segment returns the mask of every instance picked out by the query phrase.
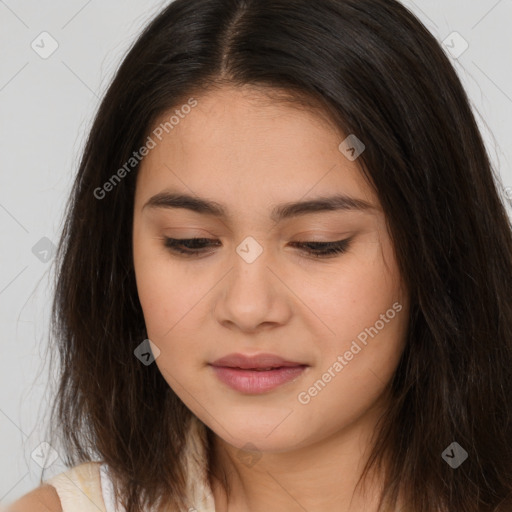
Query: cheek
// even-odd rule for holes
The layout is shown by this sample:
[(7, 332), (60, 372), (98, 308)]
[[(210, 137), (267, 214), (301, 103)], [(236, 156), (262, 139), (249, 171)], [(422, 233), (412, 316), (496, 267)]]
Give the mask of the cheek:
[(403, 303), (399, 274), (389, 243), (384, 240), (383, 245), (373, 241), (358, 244), (350, 254), (342, 256), (339, 267), (324, 274), (316, 274), (302, 285), (302, 291), (306, 299), (304, 300), (328, 329), (325, 339), (338, 339), (341, 344), (346, 340), (358, 334), (362, 329), (372, 326), (396, 301)]
[(134, 245), (134, 263), (138, 295), (143, 312), (148, 338), (160, 349), (160, 355), (156, 360), (156, 364), (171, 386), (175, 385), (171, 376), (178, 376), (193, 369), (199, 369), (204, 363), (204, 337), (198, 334), (208, 333), (208, 328), (205, 324), (207, 317), (207, 302), (206, 297), (217, 280), (212, 277), (211, 281), (197, 278), (197, 268), (190, 264), (179, 264), (172, 260), (164, 248), (160, 247), (162, 240), (148, 240), (146, 244)]
[(178, 315), (179, 303), (178, 296), (187, 289), (179, 282), (180, 276), (175, 273), (170, 272), (170, 267), (165, 257), (165, 252), (159, 245), (162, 241), (134, 235), (134, 265), (138, 296), (141, 304), (149, 337), (160, 347), (159, 340), (163, 334), (171, 328), (178, 321), (174, 318)]
[(172, 260), (162, 240), (152, 235), (150, 229), (142, 229), (137, 221), (134, 226), (133, 245), (133, 260), (138, 295), (142, 308), (149, 337), (153, 336), (156, 344), (193, 306), (197, 291), (196, 287), (190, 285), (193, 278), (183, 265), (178, 267)]
[[(171, 388), (185, 401), (185, 397), (181, 395), (181, 382), (188, 382), (187, 387), (188, 391), (200, 392), (192, 386), (187, 378), (194, 369), (198, 370), (202, 361), (197, 356), (202, 353), (197, 332), (198, 325), (191, 316), (196, 312), (193, 306), (199, 301), (193, 297), (189, 279), (181, 273), (173, 271), (169, 263), (148, 258), (140, 260), (136, 273), (139, 298), (143, 312), (148, 337), (158, 348), (160, 353), (155, 362), (160, 372)], [(186, 329), (191, 319), (195, 325), (195, 329)], [(179, 343), (172, 342), (179, 339)]]
[[(340, 298), (336, 308), (339, 316), (330, 325), (336, 334), (318, 338), (319, 342), (315, 350), (317, 356), (315, 368), (297, 391), (294, 401), (298, 409), (312, 424), (317, 423), (320, 429), (335, 430), (343, 425), (350, 424), (372, 407), (378, 401), (394, 373), (403, 351), (408, 318), (408, 303), (400, 298), (394, 301), (390, 293), (377, 297), (371, 305), (364, 296), (352, 302), (345, 300), (346, 310), (339, 306), (345, 299)], [(354, 289), (354, 295), (361, 292)]]
[(140, 303), (142, 307), (149, 336), (153, 336), (157, 343), (165, 338), (174, 329), (183, 324), (183, 319), (193, 308), (196, 298), (197, 290), (190, 286), (190, 280), (181, 273), (173, 272), (169, 264), (147, 261), (149, 262), (141, 264), (137, 273), (137, 285)]
[(323, 280), (323, 286), (319, 287), (312, 282), (303, 288), (311, 294), (306, 301), (314, 304), (322, 323), (321, 332), (327, 334), (317, 336), (315, 350), (318, 364), (303, 390), (315, 404), (311, 409), (334, 403), (348, 412), (357, 413), (360, 407), (367, 406), (381, 393), (385, 385), (392, 376), (403, 350), (408, 320), (408, 302), (400, 287), (399, 274), (390, 245), (387, 241), (384, 245), (369, 243), (353, 252), (351, 257), (345, 259), (338, 272), (328, 280)]

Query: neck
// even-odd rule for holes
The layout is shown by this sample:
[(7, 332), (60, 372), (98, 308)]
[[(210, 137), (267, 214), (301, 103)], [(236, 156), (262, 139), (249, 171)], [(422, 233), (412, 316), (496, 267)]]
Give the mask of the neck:
[[(376, 512), (383, 480), (372, 472), (368, 473), (367, 487), (356, 486), (369, 456), (377, 422), (382, 413), (382, 408), (374, 408), (348, 426), (317, 441), (286, 452), (251, 454), (247, 452), (242, 458), (240, 449), (227, 443), (217, 435), (213, 433), (213, 462), (211, 486), (217, 512), (266, 512), (273, 510), (320, 512), (353, 512), (357, 511)], [(227, 485), (228, 493), (223, 489)]]

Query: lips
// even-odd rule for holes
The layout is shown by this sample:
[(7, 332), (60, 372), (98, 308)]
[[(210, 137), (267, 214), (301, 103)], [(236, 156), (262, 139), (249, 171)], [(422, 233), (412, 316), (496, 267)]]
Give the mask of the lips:
[(211, 365), (217, 367), (236, 368), (250, 370), (263, 371), (286, 367), (291, 367), (308, 366), (307, 364), (299, 362), (287, 360), (279, 356), (272, 354), (267, 354), (247, 355), (236, 353), (221, 358), (214, 361)]
[(253, 395), (271, 392), (284, 385), (292, 383), (304, 375), (310, 365), (294, 361), (288, 360), (273, 354), (260, 354), (251, 356), (240, 354), (231, 354), (217, 360), (210, 364), (215, 375), (221, 382), (239, 393)]

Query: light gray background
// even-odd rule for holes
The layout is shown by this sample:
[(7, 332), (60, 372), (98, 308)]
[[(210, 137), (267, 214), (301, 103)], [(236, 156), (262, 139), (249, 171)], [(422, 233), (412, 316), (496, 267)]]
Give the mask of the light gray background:
[[(108, 84), (123, 55), (146, 22), (169, 2), (142, 0), (63, 0), (50, 2), (31, 0), (0, 0), (0, 159), (0, 229), (2, 244), (0, 248), (0, 323), (2, 330), (0, 354), (0, 502), (9, 503), (38, 485), (41, 468), (30, 455), (44, 442), (49, 385), (58, 376), (47, 374), (47, 335), (51, 289), (50, 273), (51, 252), (45, 257), (46, 238), (56, 245), (62, 224), (63, 209), (93, 115)], [(404, 4), (417, 14), (439, 41), (444, 41), (456, 30), (470, 46), (459, 58), (451, 57), (470, 97), (494, 164), (502, 180), (504, 199), (512, 211), (512, 66), (510, 56), (512, 45), (512, 0), (465, 0), (463, 9), (459, 0), (404, 0)], [(40, 34), (47, 31), (60, 45), (52, 55), (43, 60), (31, 47), (33, 40), (43, 51)], [(58, 458), (44, 474), (50, 476), (66, 469)], [(449, 37), (446, 44), (460, 51), (462, 40)], [(43, 48), (51, 48), (46, 38)]]

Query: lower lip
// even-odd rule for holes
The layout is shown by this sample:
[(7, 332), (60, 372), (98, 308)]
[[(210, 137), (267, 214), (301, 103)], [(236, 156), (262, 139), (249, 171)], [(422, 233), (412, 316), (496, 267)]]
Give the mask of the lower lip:
[(238, 368), (211, 366), (220, 380), (232, 388), (243, 393), (257, 394), (272, 390), (283, 384), (295, 379), (303, 373), (307, 366), (283, 367), (271, 370), (258, 371), (254, 370), (246, 370)]

